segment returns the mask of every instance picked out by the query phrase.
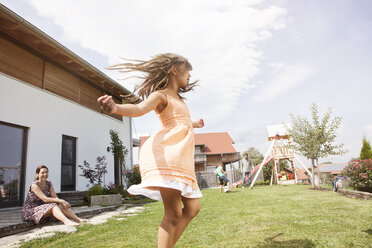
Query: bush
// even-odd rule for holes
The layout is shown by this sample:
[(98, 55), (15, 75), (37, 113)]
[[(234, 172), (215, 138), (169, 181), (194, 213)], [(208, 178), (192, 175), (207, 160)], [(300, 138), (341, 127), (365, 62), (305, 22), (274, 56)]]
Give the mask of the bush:
[(372, 192), (372, 159), (364, 159), (366, 160), (351, 161), (349, 162), (347, 167), (345, 167), (342, 174), (350, 178), (350, 186), (356, 190), (368, 192)]
[(127, 187), (129, 188), (131, 186), (136, 184), (140, 184), (141, 182), (141, 176), (138, 170), (136, 169), (132, 170), (127, 170), (125, 173), (126, 178), (128, 179), (128, 183)]
[(110, 183), (110, 185), (103, 189), (103, 194), (121, 194), (122, 196), (126, 196), (127, 194), (124, 188), (125, 187), (121, 185), (117, 185)]
[(94, 185), (97, 185), (102, 183), (102, 179), (107, 172), (107, 163), (104, 161), (106, 160), (105, 156), (100, 157), (98, 156), (96, 160), (96, 164), (94, 168), (91, 167), (89, 163), (85, 160), (84, 161), (83, 165), (78, 165), (78, 167), (82, 170), (82, 174), (79, 175), (83, 176), (89, 180), (89, 184), (90, 183)]
[(270, 180), (263, 181), (259, 180), (258, 179), (255, 183), (256, 186), (263, 185), (270, 185)]
[(100, 195), (104, 194), (104, 188), (100, 185), (95, 185), (89, 189), (88, 190), (86, 194), (87, 194), (88, 203), (90, 204), (91, 200), (91, 196), (94, 195)]

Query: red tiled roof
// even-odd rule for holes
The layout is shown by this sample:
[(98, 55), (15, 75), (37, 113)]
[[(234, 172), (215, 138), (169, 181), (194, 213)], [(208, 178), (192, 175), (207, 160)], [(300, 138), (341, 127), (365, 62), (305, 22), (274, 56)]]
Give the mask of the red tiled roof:
[(201, 144), (205, 144), (206, 146), (203, 152), (207, 154), (211, 154), (230, 153), (234, 153), (238, 152), (236, 150), (233, 146), (234, 142), (233, 140), (227, 132), (222, 132), (220, 133), (203, 133), (195, 134), (195, 144), (199, 145)]
[[(235, 148), (233, 146), (234, 142), (233, 140), (227, 132), (222, 132), (220, 133), (203, 133), (195, 134), (195, 145), (205, 145), (205, 147), (202, 153), (209, 154), (232, 153), (233, 153), (237, 152)], [(141, 146), (149, 137), (150, 136), (144, 136), (140, 137), (141, 142)]]
[(309, 175), (308, 177), (305, 173), (305, 169), (298, 169), (297, 172), (297, 178), (298, 180), (302, 180), (309, 179)]

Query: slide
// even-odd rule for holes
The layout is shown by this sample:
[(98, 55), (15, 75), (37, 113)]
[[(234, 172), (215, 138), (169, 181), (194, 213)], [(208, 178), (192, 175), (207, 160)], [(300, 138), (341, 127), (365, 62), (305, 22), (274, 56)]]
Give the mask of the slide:
[[(240, 185), (242, 185), (243, 181), (243, 179), (240, 180), (232, 184), (233, 187), (236, 188)], [(251, 178), (253, 181), (253, 176), (255, 173), (259, 168), (261, 164), (260, 164), (256, 166), (252, 172), (251, 170)], [(264, 165), (270, 162), (273, 157), (271, 155), (264, 163)], [(248, 176), (246, 176), (246, 186), (248, 183)]]

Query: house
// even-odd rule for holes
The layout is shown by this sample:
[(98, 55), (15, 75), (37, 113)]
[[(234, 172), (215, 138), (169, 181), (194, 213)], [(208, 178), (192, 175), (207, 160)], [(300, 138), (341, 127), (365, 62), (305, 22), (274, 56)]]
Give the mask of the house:
[[(327, 163), (323, 164), (319, 164), (319, 176), (320, 174), (321, 183), (330, 183), (333, 179), (336, 176), (340, 176), (343, 170), (347, 165), (347, 163)], [(298, 169), (297, 171), (298, 175), (297, 175), (299, 183), (311, 183), (310, 177), (309, 177), (305, 171), (305, 169)], [(318, 168), (316, 166), (314, 169), (314, 173), (317, 177), (318, 172)], [(307, 168), (311, 171), (311, 167)]]
[(226, 170), (226, 165), (236, 162), (240, 160), (240, 153), (236, 151), (233, 145), (234, 141), (227, 132), (222, 132), (218, 133), (203, 133), (195, 134), (195, 171), (213, 171), (216, 167), (221, 166)]
[[(234, 141), (227, 132), (221, 132), (219, 133), (201, 133), (195, 134), (195, 160), (194, 158), (196, 175), (200, 188), (216, 187), (217, 183), (215, 174), (212, 172), (219, 166), (223, 166), (224, 170), (226, 170), (226, 165), (230, 165), (231, 169), (231, 164), (240, 160), (240, 153), (236, 151), (233, 145)], [(234, 173), (239, 174), (237, 171), (231, 170), (228, 176), (233, 181), (239, 177), (240, 179), (240, 175), (235, 177)], [(150, 137), (148, 136), (141, 136), (140, 139), (142, 144)]]
[(119, 167), (114, 165), (114, 158), (108, 148), (111, 141), (109, 133), (110, 128), (119, 132), (119, 136), (129, 151), (126, 161), (126, 167), (131, 169), (132, 163), (131, 149), (133, 145), (131, 129), (131, 119), (121, 116), (103, 113), (97, 103), (97, 98), (104, 94), (111, 94), (115, 102), (119, 103), (123, 101), (120, 95), (128, 95), (129, 91), (46, 34), (19, 16), (0, 4), (0, 89), (1, 93), (0, 104), (0, 184), (2, 195), (0, 199), (0, 208), (21, 206), (29, 187), (34, 180), (36, 167), (43, 164), (49, 167), (49, 180), (53, 182), (56, 192), (71, 192), (84, 191), (88, 189), (88, 180), (78, 175), (82, 172), (78, 167), (85, 160), (94, 166), (98, 156), (105, 156), (107, 164), (107, 173), (104, 178), (106, 184), (117, 182), (121, 183), (122, 178)]
[[(320, 178), (322, 183), (330, 183), (333, 179), (335, 176), (339, 176), (341, 175), (343, 170), (348, 164), (347, 162), (342, 162), (344, 163), (331, 163), (319, 164), (319, 174)], [(318, 168), (315, 168), (314, 173), (316, 173), (317, 175), (318, 169)]]
[(298, 183), (300, 183), (307, 184), (311, 182), (310, 179), (310, 178), (306, 173), (305, 169), (302, 169), (296, 168), (297, 172), (297, 177)]

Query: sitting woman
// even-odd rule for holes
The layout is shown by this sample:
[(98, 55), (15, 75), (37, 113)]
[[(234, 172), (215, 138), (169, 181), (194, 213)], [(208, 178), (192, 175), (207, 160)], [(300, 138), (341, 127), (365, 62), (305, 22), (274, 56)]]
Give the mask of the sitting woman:
[[(36, 176), (35, 180), (30, 187), (25, 203), (22, 209), (22, 219), (26, 221), (32, 221), (36, 224), (39, 224), (41, 220), (53, 215), (53, 216), (67, 225), (78, 225), (78, 223), (87, 222), (85, 219), (81, 219), (74, 214), (70, 208), (70, 204), (66, 201), (58, 198), (51, 182), (47, 181), (48, 175), (48, 169), (45, 165), (37, 166), (36, 172)], [(70, 219), (74, 220), (75, 222), (71, 221)]]

